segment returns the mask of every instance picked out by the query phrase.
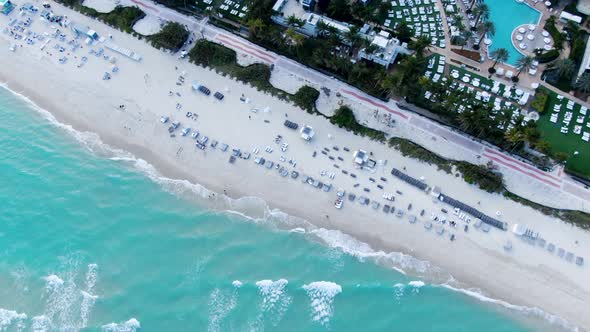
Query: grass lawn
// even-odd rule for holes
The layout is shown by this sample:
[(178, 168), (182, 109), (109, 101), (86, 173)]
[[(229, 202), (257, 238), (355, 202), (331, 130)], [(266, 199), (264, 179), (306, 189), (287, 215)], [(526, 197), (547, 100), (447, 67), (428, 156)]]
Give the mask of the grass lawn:
[[(580, 111), (582, 106), (576, 103), (572, 110), (567, 109), (567, 105), (568, 99), (564, 97), (561, 101), (557, 99), (557, 94), (551, 91), (544, 89), (549, 95), (547, 111), (541, 117), (537, 124), (540, 131), (544, 139), (550, 143), (552, 152), (556, 153), (559, 152), (566, 153), (568, 157), (566, 165), (566, 169), (571, 172), (587, 178), (590, 177), (590, 142), (586, 142), (582, 140), (582, 135), (585, 131), (590, 133), (590, 110), (584, 118), (583, 123), (577, 123), (577, 118), (582, 115)], [(568, 134), (561, 133), (561, 127), (566, 126), (563, 122), (567, 112), (572, 112), (572, 117), (568, 126)], [(581, 126), (581, 134), (575, 134), (574, 132), (575, 126)], [(555, 104), (561, 104), (561, 110), (557, 112), (553, 110)], [(557, 114), (557, 119), (556, 123), (550, 122), (552, 114)], [(575, 150), (579, 152), (579, 155), (574, 155)]]

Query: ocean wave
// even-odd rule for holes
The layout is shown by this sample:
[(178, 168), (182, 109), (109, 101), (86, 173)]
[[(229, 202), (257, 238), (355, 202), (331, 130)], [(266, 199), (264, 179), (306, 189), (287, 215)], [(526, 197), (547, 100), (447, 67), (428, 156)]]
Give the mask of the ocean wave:
[(32, 318), (31, 325), (31, 330), (34, 332), (45, 332), (50, 330), (50, 322), (49, 318), (43, 315), (39, 315), (41, 316), (36, 316)]
[(408, 282), (408, 286), (409, 285), (415, 288), (420, 288), (426, 285), (425, 284), (423, 281), (419, 281), (419, 280), (417, 281), (412, 281)]
[(382, 251), (374, 251), (370, 246), (336, 230), (319, 229), (305, 219), (290, 215), (278, 209), (271, 209), (263, 198), (249, 196), (233, 199), (225, 195), (216, 193), (201, 185), (186, 180), (169, 178), (160, 174), (152, 164), (126, 151), (112, 147), (103, 142), (97, 134), (77, 131), (71, 126), (60, 122), (49, 112), (38, 106), (27, 97), (9, 89), (6, 84), (0, 85), (24, 100), (53, 124), (65, 130), (92, 152), (100, 156), (107, 156), (110, 160), (128, 163), (157, 183), (165, 190), (174, 194), (185, 197), (189, 194), (206, 200), (209, 207), (222, 213), (233, 214), (254, 222), (277, 227), (284, 230), (300, 233), (310, 233), (320, 239), (330, 247), (339, 249), (361, 260), (369, 258), (405, 274), (405, 269), (411, 270), (422, 275), (428, 272), (435, 274), (440, 271), (428, 262), (416, 259), (411, 256), (396, 252), (386, 253)]
[(135, 318), (131, 318), (125, 322), (119, 323), (110, 323), (102, 326), (101, 329), (104, 332), (133, 332), (137, 331), (137, 329), (141, 328), (140, 322), (136, 319)]
[(14, 327), (17, 331), (21, 331), (25, 328), (24, 322), (27, 318), (27, 315), (23, 313), (19, 313), (13, 310), (9, 310), (0, 308), (0, 331), (5, 331), (10, 327)]
[(97, 275), (98, 265), (93, 263), (88, 265), (87, 269), (88, 268), (85, 280), (86, 282), (86, 290), (88, 293), (92, 293), (94, 289), (94, 287), (97, 281), (97, 279), (98, 273)]
[(244, 284), (239, 280), (234, 280), (232, 283), (233, 286), (237, 288), (239, 288)]
[(238, 301), (238, 291), (239, 287), (236, 287), (234, 282), (234, 287), (230, 290), (220, 290), (219, 288), (215, 288), (211, 293), (208, 308), (209, 306), (209, 320), (208, 331), (211, 332), (222, 331), (221, 324), (222, 322), (236, 306)]
[(317, 281), (305, 285), (302, 287), (307, 293), (311, 300), (312, 320), (318, 322), (324, 326), (328, 326), (334, 310), (333, 306), (334, 298), (342, 292), (342, 287), (336, 283), (324, 281)]
[(579, 328), (565, 319), (555, 315), (548, 313), (537, 307), (530, 307), (515, 305), (505, 301), (488, 297), (481, 293), (479, 290), (458, 288), (447, 284), (442, 284), (437, 286), (439, 286), (474, 298), (482, 302), (495, 304), (510, 310), (516, 311), (528, 316), (540, 318), (554, 325), (572, 332), (580, 332)]
[(254, 322), (250, 324), (251, 330), (262, 330), (266, 319), (272, 326), (277, 326), (282, 319), (292, 301), (292, 297), (286, 293), (286, 288), (289, 282), (283, 278), (275, 281), (271, 280), (261, 280), (256, 282), (256, 285), (262, 298), (259, 307), (259, 314)]
[[(207, 200), (212, 208), (222, 213), (233, 214), (254, 222), (280, 226), (287, 231), (295, 233), (304, 233), (318, 239), (329, 247), (337, 249), (362, 261), (368, 259), (404, 274), (408, 271), (413, 275), (438, 280), (448, 279), (452, 277), (430, 263), (399, 252), (392, 252), (376, 251), (367, 244), (337, 230), (330, 230), (317, 227), (303, 219), (289, 215), (277, 209), (270, 209), (268, 205), (263, 199), (256, 197), (245, 197), (233, 199), (225, 195), (218, 194), (199, 184), (192, 183), (187, 180), (172, 179), (163, 176), (148, 162), (126, 151), (112, 147), (103, 142), (96, 133), (78, 131), (71, 126), (60, 122), (48, 111), (40, 107), (27, 97), (11, 89), (3, 82), (0, 86), (6, 89), (29, 104), (36, 111), (46, 118), (51, 124), (64, 130), (68, 133), (94, 154), (114, 160), (131, 164), (134, 168), (140, 171), (153, 181), (161, 185), (163, 189), (174, 194), (181, 195), (191, 194)], [(440, 286), (474, 297), (484, 302), (494, 303), (509, 309), (518, 311), (528, 315), (542, 318), (551, 323), (565, 328), (572, 331), (579, 331), (576, 327), (563, 318), (549, 314), (538, 308), (533, 308), (514, 305), (504, 301), (489, 298), (476, 291), (456, 288), (447, 284), (441, 284)], [(262, 307), (274, 307), (272, 295), (261, 290), (268, 287), (285, 288), (287, 281), (282, 279), (277, 281), (261, 281), (257, 283), (263, 297)], [(136, 331), (132, 328), (136, 322), (139, 329), (139, 322), (131, 318), (128, 322), (118, 324), (112, 323), (103, 326), (103, 331)], [(62, 288), (63, 280), (53, 274), (44, 278), (47, 282), (47, 289)], [(396, 292), (403, 291), (405, 284), (395, 284)], [(290, 297), (283, 296), (289, 300), (281, 303), (290, 303)], [(48, 317), (40, 316), (44, 318), (51, 321)]]
[(46, 281), (46, 288), (51, 289), (49, 290), (54, 290), (63, 286), (64, 282), (61, 278), (54, 274), (43, 277), (42, 279)]
[(340, 250), (363, 261), (369, 259), (377, 263), (393, 269), (405, 275), (410, 270), (412, 275), (427, 276), (433, 279), (438, 279), (445, 275), (441, 269), (432, 265), (430, 262), (418, 259), (412, 256), (404, 254), (400, 252), (391, 252), (377, 251), (373, 249), (367, 244), (349, 235), (336, 230), (331, 230), (320, 228), (308, 232), (320, 239), (326, 245)]

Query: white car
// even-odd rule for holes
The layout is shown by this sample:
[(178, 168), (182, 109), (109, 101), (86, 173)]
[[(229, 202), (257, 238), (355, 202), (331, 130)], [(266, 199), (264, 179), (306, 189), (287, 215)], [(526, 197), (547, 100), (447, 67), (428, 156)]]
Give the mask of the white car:
[(334, 208), (341, 209), (343, 205), (343, 200), (340, 198), (338, 198), (335, 202), (334, 206), (336, 207)]

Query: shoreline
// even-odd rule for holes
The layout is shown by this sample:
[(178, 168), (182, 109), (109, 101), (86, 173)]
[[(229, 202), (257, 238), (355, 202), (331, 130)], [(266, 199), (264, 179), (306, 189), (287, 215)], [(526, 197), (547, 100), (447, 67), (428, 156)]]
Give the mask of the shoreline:
[[(494, 298), (484, 293), (478, 288), (460, 288), (466, 284), (456, 280), (452, 275), (445, 275), (449, 278), (445, 280), (441, 277), (433, 278), (432, 272), (441, 272), (437, 266), (431, 266), (429, 261), (422, 261), (415, 257), (402, 253), (399, 248), (388, 251), (375, 249), (363, 240), (341, 232), (335, 229), (327, 229), (311, 223), (304, 219), (287, 213), (283, 210), (270, 210), (270, 206), (262, 198), (249, 196), (232, 197), (216, 192), (198, 183), (189, 182), (181, 184), (190, 191), (192, 186), (196, 186), (206, 191), (233, 201), (250, 198), (263, 201), (266, 206), (266, 212), (284, 214), (279, 219), (297, 218), (299, 223), (306, 223), (305, 227), (280, 227), (279, 231), (296, 232), (307, 236), (306, 240), (321, 241), (322, 245), (337, 249), (360, 260), (370, 259), (373, 263), (396, 271), (407, 276), (412, 276), (429, 281), (428, 285), (447, 289), (453, 292), (462, 294), (478, 301), (485, 305), (491, 305), (493, 310), (501, 311), (506, 309), (506, 314), (526, 325), (531, 324), (535, 325), (540, 322), (572, 331), (579, 331), (570, 322), (559, 316), (546, 312), (539, 308), (516, 305), (499, 298)], [(132, 168), (142, 173), (160, 185), (164, 185), (162, 181), (185, 181), (158, 173), (154, 173), (149, 169), (137, 164), (146, 161), (129, 151), (113, 147), (102, 141), (99, 136), (98, 146), (103, 146), (115, 155), (119, 153), (125, 153), (123, 157), (109, 157), (108, 159), (132, 163)], [(27, 96), (11, 89), (3, 83), (0, 87), (34, 107), (36, 112), (69, 135), (93, 133), (88, 131), (81, 132), (70, 125), (61, 122), (50, 112), (36, 103)], [(248, 215), (238, 210), (224, 209), (205, 207), (217, 212), (225, 213), (257, 222), (262, 219), (276, 227), (276, 217), (267, 215), (256, 217)], [(370, 247), (370, 252), (355, 251), (357, 250), (337, 241), (330, 243), (330, 238), (318, 234), (319, 233), (338, 232), (340, 236), (349, 237), (358, 245)], [(408, 274), (403, 265), (391, 258), (392, 255), (399, 255), (421, 265), (426, 265), (420, 273), (413, 272)], [(87, 146), (88, 140), (76, 137), (72, 137), (79, 142)], [(153, 167), (153, 171), (160, 172), (157, 168), (148, 162), (147, 167)], [(92, 148), (88, 148), (99, 157), (104, 157)], [(199, 196), (206, 201), (211, 202), (211, 197)], [(187, 199), (184, 195), (181, 199)], [(393, 289), (397, 285), (391, 285)], [(384, 263), (383, 259), (389, 261)], [(421, 280), (413, 282), (424, 282)], [(296, 226), (303, 226), (297, 223)], [(203, 203), (203, 199), (198, 202)]]
[[(225, 189), (230, 197), (259, 196), (270, 206), (291, 215), (300, 217), (319, 227), (338, 230), (368, 244), (375, 250), (410, 253), (414, 257), (432, 262), (469, 286), (478, 285), (497, 298), (533, 307), (537, 305), (582, 327), (590, 324), (582, 309), (590, 299), (587, 286), (580, 282), (589, 276), (585, 267), (578, 269), (559, 261), (551, 261), (546, 265), (536, 256), (545, 254), (523, 243), (519, 255), (507, 256), (502, 251), (500, 238), (506, 234), (495, 231), (489, 234), (473, 232), (453, 243), (423, 230), (421, 224), (414, 225), (384, 216), (381, 212), (347, 202), (342, 212), (333, 208), (334, 197), (294, 181), (288, 182), (268, 173), (251, 162), (238, 161), (239, 165), (229, 166), (226, 153), (220, 158), (218, 152), (186, 152), (177, 157), (178, 147), (192, 146), (188, 138), (169, 138), (163, 126), (157, 123), (159, 114), (173, 109), (173, 102), (168, 102), (164, 94), (179, 73), (171, 69), (176, 59), (153, 49), (149, 45), (114, 31), (117, 40), (141, 49), (147, 61), (141, 64), (123, 63), (121, 75), (107, 83), (99, 81), (100, 64), (90, 64), (77, 72), (50, 61), (55, 60), (43, 55), (36, 60), (33, 54), (15, 57), (7, 51), (7, 41), (0, 41), (0, 55), (18, 64), (0, 69), (0, 74), (9, 88), (26, 96), (61, 122), (70, 125), (77, 130), (96, 133), (102, 141), (110, 146), (127, 151), (151, 164), (164, 176), (198, 183), (220, 194)], [(301, 123), (311, 123), (323, 134), (318, 139), (324, 146), (335, 142), (325, 138), (326, 133), (334, 133), (339, 145), (346, 144), (354, 148), (368, 146), (379, 155), (387, 154), (394, 163), (407, 165), (416, 174), (425, 174), (429, 184), (448, 184), (443, 187), (461, 198), (468, 194), (470, 202), (479, 198), (500, 205), (507, 214), (514, 205), (497, 196), (483, 193), (427, 165), (400, 157), (398, 153), (385, 149), (366, 139), (354, 136), (304, 112), (244, 85), (220, 76), (209, 70), (180, 62), (189, 77), (198, 77), (223, 92), (223, 85), (231, 86), (225, 102), (212, 104), (211, 100), (195, 94), (188, 97), (193, 104), (212, 108), (199, 110), (198, 127), (215, 135), (226, 134), (230, 143), (244, 144), (247, 138), (257, 145), (269, 141), (273, 133), (283, 129), (280, 120), (284, 111)], [(515, 212), (508, 217), (516, 219), (534, 217), (540, 219), (529, 221), (532, 226), (546, 229), (544, 233), (558, 232), (564, 239), (575, 235), (583, 240), (578, 252), (587, 253), (590, 236), (580, 230), (567, 229), (564, 223), (543, 223), (554, 220), (525, 207), (514, 207)], [(253, 113), (255, 120), (250, 123), (248, 105), (240, 106), (236, 99), (241, 91), (252, 97), (256, 105), (270, 105), (272, 110), (269, 114)], [(400, 200), (419, 200), (423, 206), (433, 205), (423, 194), (391, 179), (405, 194)], [(304, 172), (317, 174), (316, 162), (307, 153), (297, 153), (297, 159), (307, 167)], [(150, 68), (150, 84), (143, 85), (144, 70), (152, 60), (167, 68)], [(38, 82), (40, 72), (45, 72), (44, 81), (32, 91), (23, 87)], [(499, 280), (489, 280), (488, 270), (504, 271)], [(553, 279), (554, 287), (548, 287), (543, 280), (537, 280), (537, 274)], [(305, 149), (304, 142), (290, 141), (294, 149)], [(117, 110), (116, 105), (124, 100), (127, 106), (124, 111)], [(181, 112), (173, 111), (176, 117), (186, 121)], [(259, 119), (265, 117), (272, 121), (268, 126)], [(163, 94), (159, 97), (150, 95), (155, 89)], [(85, 20), (76, 13), (69, 13), (79, 20)], [(224, 120), (214, 112), (225, 112)], [(101, 31), (112, 30), (100, 25)], [(385, 167), (380, 174), (388, 175)], [(454, 255), (439, 255), (446, 251)], [(350, 186), (352, 179), (342, 185)], [(471, 271), (463, 271), (467, 264)], [(92, 57), (91, 62), (101, 61)], [(128, 126), (133, 130), (122, 130)]]

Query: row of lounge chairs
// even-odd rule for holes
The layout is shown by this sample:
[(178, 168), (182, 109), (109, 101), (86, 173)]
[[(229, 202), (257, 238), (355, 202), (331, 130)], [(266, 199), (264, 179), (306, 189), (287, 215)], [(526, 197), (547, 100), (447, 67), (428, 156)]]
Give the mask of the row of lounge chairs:
[(403, 172), (395, 168), (393, 168), (391, 172), (392, 175), (413, 186), (423, 191), (427, 189), (427, 184), (406, 174)]
[(475, 217), (480, 219), (484, 223), (502, 230), (507, 230), (507, 223), (498, 220), (490, 217), (484, 214), (478, 210), (468, 205), (441, 193), (438, 198), (440, 201), (444, 202), (469, 214)]

